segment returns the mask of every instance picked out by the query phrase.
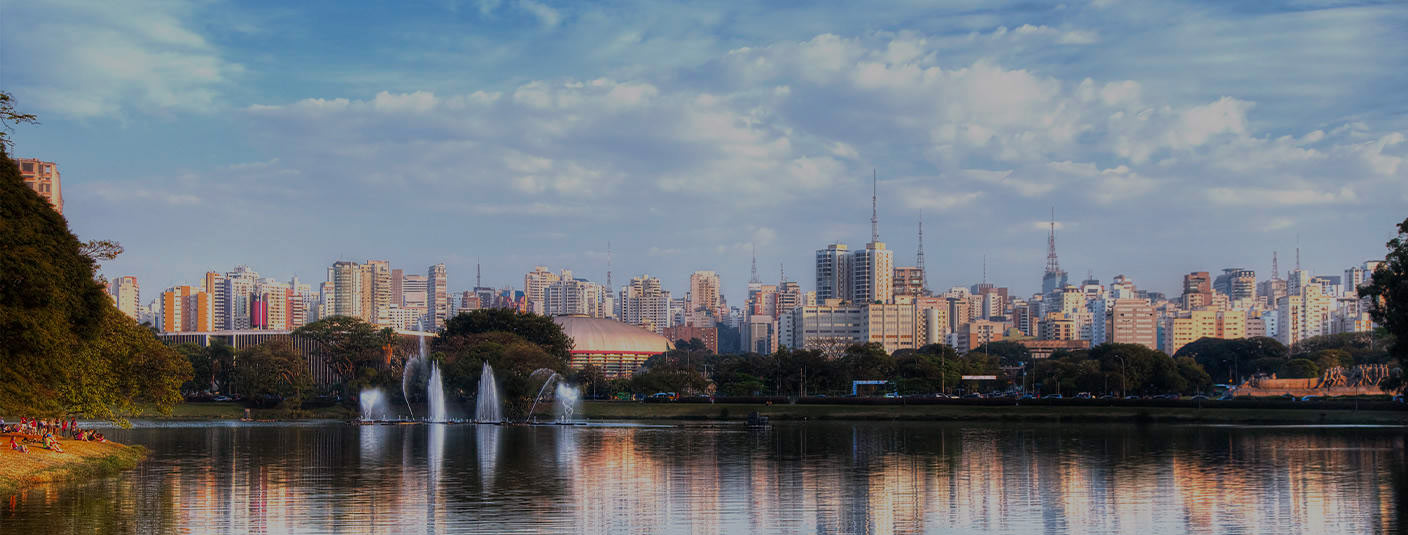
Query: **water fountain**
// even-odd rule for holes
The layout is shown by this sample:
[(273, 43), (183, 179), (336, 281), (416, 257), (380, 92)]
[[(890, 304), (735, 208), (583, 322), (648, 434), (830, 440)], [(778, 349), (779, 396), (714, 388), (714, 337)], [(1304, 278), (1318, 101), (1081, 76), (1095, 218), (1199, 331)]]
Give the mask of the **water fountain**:
[(409, 387), (419, 367), (422, 366), (426, 358), (426, 345), (424, 336), (418, 336), (419, 350), (417, 355), (406, 360), (403, 367), (402, 387), (404, 400), (410, 413), (411, 419), (414, 419), (414, 413), (411, 407)]
[(439, 367), (437, 363), (432, 362), (430, 377), (427, 387), (428, 421), (434, 423), (443, 423), (447, 421), (443, 386)]
[(580, 394), (577, 388), (561, 382), (559, 382), (554, 393), (556, 400), (554, 413), (556, 421), (563, 424), (570, 424), (574, 422), (573, 418), (580, 403)]
[(485, 361), (482, 370), (481, 377), (478, 387), (476, 402), (475, 423), (500, 423), (502, 419), (501, 407), (496, 382), (490, 365)]
[(359, 396), (359, 400), (361, 412), (361, 420), (366, 421), (381, 420), (389, 418), (387, 402), (383, 391), (379, 388), (370, 388), (361, 390)]
[(539, 391), (535, 397), (528, 413), (529, 421), (533, 418), (537, 404), (540, 400), (547, 389), (549, 385), (555, 384), (555, 381), (560, 382), (562, 376), (558, 373), (545, 368), (541, 368), (530, 373), (530, 380), (534, 378), (547, 375)]

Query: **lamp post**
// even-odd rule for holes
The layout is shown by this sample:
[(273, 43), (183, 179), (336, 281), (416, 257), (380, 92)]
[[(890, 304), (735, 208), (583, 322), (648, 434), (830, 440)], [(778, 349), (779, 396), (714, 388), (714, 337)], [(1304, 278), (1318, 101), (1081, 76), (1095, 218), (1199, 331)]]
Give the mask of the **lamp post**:
[(1121, 362), (1121, 399), (1127, 395), (1126, 390), (1125, 366), (1125, 362), (1122, 356), (1118, 355), (1112, 355)]

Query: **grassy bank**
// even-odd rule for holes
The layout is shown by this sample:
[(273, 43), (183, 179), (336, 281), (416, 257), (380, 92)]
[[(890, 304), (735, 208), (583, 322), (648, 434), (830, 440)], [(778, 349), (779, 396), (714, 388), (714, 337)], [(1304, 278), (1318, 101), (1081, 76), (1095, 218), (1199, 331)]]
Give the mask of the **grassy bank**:
[(135, 467), (148, 453), (142, 446), (128, 446), (111, 442), (100, 443), (60, 440), (64, 453), (54, 452), (31, 444), (29, 453), (12, 452), (8, 447), (9, 435), (0, 435), (5, 445), (0, 454), (0, 496), (7, 496), (23, 488), (37, 484), (57, 481), (89, 479), (108, 476)]
[[(126, 416), (130, 419), (197, 420), (238, 419), (245, 417), (244, 406), (236, 402), (189, 402), (176, 405), (170, 415), (164, 415), (151, 406), (142, 407), (137, 413)], [(348, 419), (356, 416), (355, 412), (339, 406), (332, 406), (313, 409), (288, 410), (278, 409), (251, 409), (250, 417), (256, 420), (316, 419)]]
[(1408, 425), (1408, 411), (1299, 409), (1293, 408), (1256, 408), (1073, 406), (932, 404), (918, 405), (776, 404), (772, 405), (721, 403), (650, 403), (615, 401), (588, 401), (581, 412), (586, 418), (606, 420), (645, 420), (668, 419), (689, 420), (746, 419), (749, 413), (755, 411), (774, 420), (963, 421), (1094, 422), (1206, 423), (1225, 424), (1363, 424)]

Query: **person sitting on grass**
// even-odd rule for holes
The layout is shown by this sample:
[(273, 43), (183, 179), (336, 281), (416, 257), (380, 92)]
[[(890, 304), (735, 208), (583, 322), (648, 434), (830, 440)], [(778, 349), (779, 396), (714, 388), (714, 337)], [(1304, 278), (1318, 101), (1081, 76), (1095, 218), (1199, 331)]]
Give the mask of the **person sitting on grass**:
[(25, 445), (16, 442), (15, 437), (11, 436), (10, 441), (10, 446), (11, 450), (20, 452), (21, 453), (28, 453), (28, 449)]
[(58, 442), (50, 432), (46, 432), (41, 443), (45, 448), (58, 453), (64, 453)]

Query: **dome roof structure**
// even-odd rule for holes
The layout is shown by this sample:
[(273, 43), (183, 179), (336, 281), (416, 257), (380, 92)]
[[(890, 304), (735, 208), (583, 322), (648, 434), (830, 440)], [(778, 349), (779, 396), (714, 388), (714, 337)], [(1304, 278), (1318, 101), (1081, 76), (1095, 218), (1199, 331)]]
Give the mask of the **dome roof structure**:
[(626, 354), (649, 355), (663, 353), (670, 350), (672, 346), (667, 338), (638, 326), (631, 325), (610, 319), (581, 316), (555, 316), (551, 319), (560, 326), (565, 334), (574, 341), (572, 354)]

